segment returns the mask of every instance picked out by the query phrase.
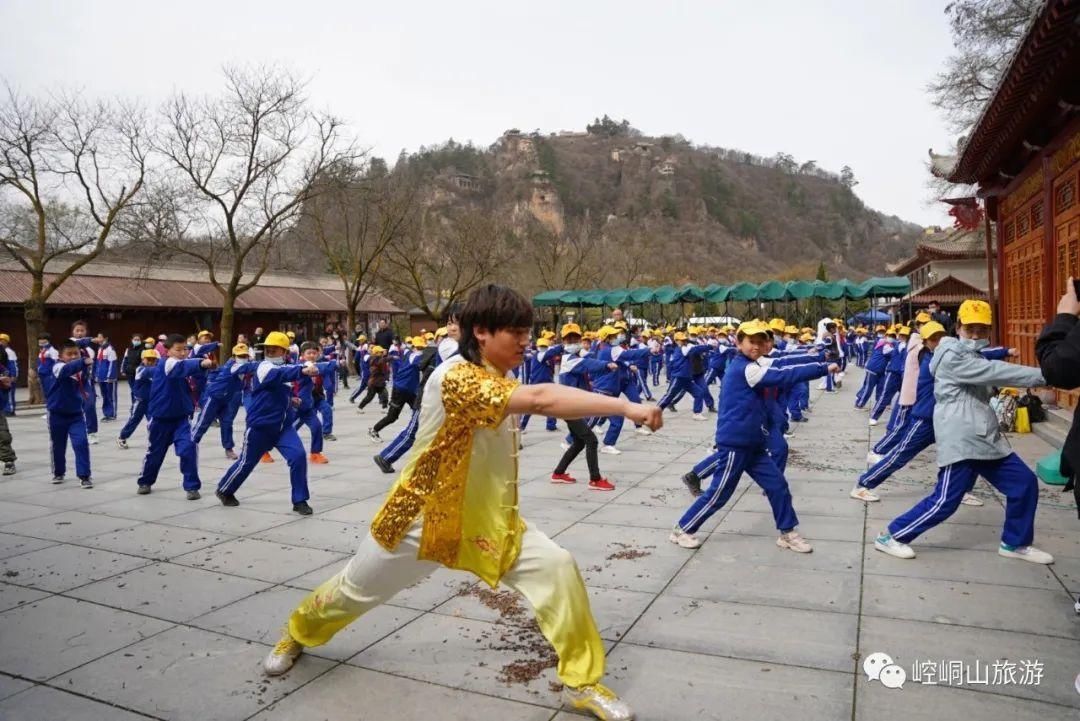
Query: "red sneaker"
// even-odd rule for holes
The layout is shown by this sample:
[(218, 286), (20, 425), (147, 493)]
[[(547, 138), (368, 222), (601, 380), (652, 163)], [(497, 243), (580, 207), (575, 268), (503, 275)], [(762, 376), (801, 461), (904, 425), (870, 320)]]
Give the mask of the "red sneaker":
[(553, 473), (551, 477), (551, 482), (558, 484), (573, 484), (577, 482), (575, 478), (565, 473)]
[(591, 480), (589, 483), (589, 488), (593, 490), (606, 491), (611, 491), (615, 489), (615, 485), (610, 482), (605, 478), (602, 478), (597, 480)]
[(309, 461), (314, 464), (326, 464), (330, 461), (321, 453), (311, 453), (309, 456)]
[(265, 452), (260, 459), (260, 463), (274, 463), (274, 459), (272, 457), (269, 452)]

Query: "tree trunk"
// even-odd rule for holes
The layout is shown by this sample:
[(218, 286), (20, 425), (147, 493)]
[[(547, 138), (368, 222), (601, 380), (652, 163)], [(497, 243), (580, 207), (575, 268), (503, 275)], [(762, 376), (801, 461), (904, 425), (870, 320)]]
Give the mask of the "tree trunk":
[(346, 334), (350, 341), (355, 341), (356, 335), (356, 315), (357, 315), (355, 306), (350, 305), (347, 309)]
[(41, 283), (39, 279), (35, 279), (31, 291), (31, 296), (24, 304), (24, 312), (27, 340), (26, 369), (30, 404), (41, 404), (45, 401), (43, 392), (37, 372), (37, 359), (39, 351), (37, 341), (39, 334), (45, 331), (46, 308), (44, 300), (41, 296)]
[(220, 326), (220, 335), (221, 349), (218, 357), (224, 360), (231, 356), (231, 352), (233, 345), (233, 334), (234, 314), (235, 296), (232, 292), (228, 292), (222, 295), (222, 308)]

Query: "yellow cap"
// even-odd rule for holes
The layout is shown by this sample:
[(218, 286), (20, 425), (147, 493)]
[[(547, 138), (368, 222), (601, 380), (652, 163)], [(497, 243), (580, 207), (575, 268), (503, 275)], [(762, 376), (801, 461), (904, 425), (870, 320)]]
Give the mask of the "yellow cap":
[(899, 326), (897, 329), (897, 336), (911, 336), (911, 329), (906, 326)]
[(944, 334), (946, 330), (943, 325), (935, 321), (928, 321), (919, 330), (920, 335), (924, 338), (931, 338), (937, 334)]
[(366, 342), (368, 337), (364, 334), (359, 334), (357, 337), (358, 342)]
[(156, 350), (152, 349), (146, 349), (142, 351), (141, 356), (142, 359), (146, 359), (150, 358), (155, 359), (160, 359), (160, 358)]
[(665, 331), (667, 333), (671, 333), (675, 330), (675, 326), (671, 325), (667, 325), (669, 326), (666, 326)]
[(581, 329), (578, 324), (572, 323), (567, 323), (562, 326), (561, 333), (561, 337), (564, 338), (569, 335), (574, 334), (578, 335), (582, 335)]
[(0, 341), (5, 342), (10, 342), (10, 336), (6, 333), (0, 333)]
[(208, 330), (200, 330), (197, 334), (197, 338), (201, 338), (205, 336), (208, 337), (213, 338), (213, 333)]
[(865, 335), (867, 334), (867, 330), (863, 327), (860, 327), (855, 330), (856, 335)]
[(553, 339), (556, 337), (556, 333), (549, 329), (544, 329), (541, 334), (541, 336), (549, 339)]
[(425, 347), (427, 343), (426, 339), (423, 335), (419, 335), (411, 338), (411, 344), (414, 349), (419, 349)]
[(799, 329), (793, 325), (789, 325), (784, 328), (784, 334), (795, 335), (799, 333)]
[(623, 319), (612, 324), (615, 328), (623, 330), (628, 330), (628, 324)]
[(439, 338), (444, 337), (448, 335), (448, 331), (446, 327), (440, 327), (434, 332), (434, 337)]
[(291, 331), (287, 331), (286, 335), (290, 340), (295, 339), (295, 332)]
[(386, 349), (378, 345), (374, 345), (369, 349), (371, 354), (376, 355), (381, 355), (386, 353)]
[(783, 319), (779, 318), (772, 318), (768, 323), (768, 327), (774, 331), (781, 333), (785, 332), (786, 323)]
[(763, 322), (758, 320), (752, 320), (741, 323), (736, 331), (740, 335), (750, 336), (762, 334), (763, 335), (767, 334), (769, 330), (769, 326)]
[(674, 340), (677, 341), (683, 340), (684, 341), (689, 339), (686, 333), (679, 331), (674, 333)]
[(735, 331), (735, 327), (730, 324), (727, 324), (721, 328), (721, 331), (725, 333), (731, 333)]
[(235, 345), (232, 349), (232, 355), (237, 356), (244, 356), (249, 355), (249, 350), (247, 345), (242, 343)]
[(916, 315), (915, 322), (920, 323), (926, 323), (932, 321), (932, 316), (925, 311), (921, 311)]
[(544, 337), (540, 337), (542, 338), (537, 339), (536, 343), (537, 347), (550, 347), (551, 343), (550, 339)]
[(962, 325), (972, 324), (992, 325), (992, 311), (990, 305), (985, 301), (973, 299), (963, 301), (958, 311), (958, 320)]
[(288, 336), (286, 334), (279, 331), (273, 331), (268, 334), (264, 342), (264, 346), (270, 346), (279, 347), (283, 349), (288, 350), (290, 343)]
[(436, 337), (435, 333), (429, 331), (424, 333), (424, 338), (427, 340), (434, 340)]
[(801, 342), (805, 343), (809, 342), (813, 340), (813, 336), (808, 333), (804, 333), (797, 339)]
[(602, 341), (619, 333), (619, 329), (613, 326), (606, 325), (597, 330), (597, 337)]

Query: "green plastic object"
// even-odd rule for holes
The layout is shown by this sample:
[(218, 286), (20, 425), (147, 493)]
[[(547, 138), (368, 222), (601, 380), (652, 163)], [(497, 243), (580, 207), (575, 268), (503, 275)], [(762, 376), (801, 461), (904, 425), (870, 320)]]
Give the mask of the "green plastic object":
[(1061, 458), (1061, 450), (1053, 452), (1037, 461), (1036, 466), (1036, 471), (1039, 478), (1048, 485), (1063, 486), (1067, 483), (1067, 479), (1059, 473)]

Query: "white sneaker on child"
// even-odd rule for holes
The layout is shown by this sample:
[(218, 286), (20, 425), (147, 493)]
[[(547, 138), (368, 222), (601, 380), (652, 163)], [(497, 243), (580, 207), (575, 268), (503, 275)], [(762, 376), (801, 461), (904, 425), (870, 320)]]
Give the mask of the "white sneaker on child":
[(998, 554), (1007, 558), (1013, 558), (1039, 564), (1052, 564), (1054, 560), (1053, 556), (1049, 553), (1036, 548), (1032, 546), (1018, 546), (1014, 547), (1003, 543), (999, 545)]
[(850, 497), (854, 499), (866, 502), (875, 502), (880, 501), (880, 497), (873, 493), (868, 489), (857, 485), (850, 493)]
[(786, 533), (782, 533), (777, 539), (776, 544), (778, 547), (788, 549), (798, 553), (809, 553), (813, 551), (812, 546), (804, 539), (797, 532), (793, 530)]
[(702, 546), (702, 541), (693, 535), (687, 533), (679, 528), (675, 528), (669, 536), (669, 541), (683, 548), (694, 549)]
[(875, 548), (880, 551), (892, 556), (903, 559), (911, 559), (915, 558), (915, 552), (906, 544), (899, 542), (890, 534), (886, 532), (878, 536), (875, 540)]
[(976, 496), (970, 493), (965, 493), (960, 503), (964, 505), (979, 507), (984, 505), (984, 502)]

